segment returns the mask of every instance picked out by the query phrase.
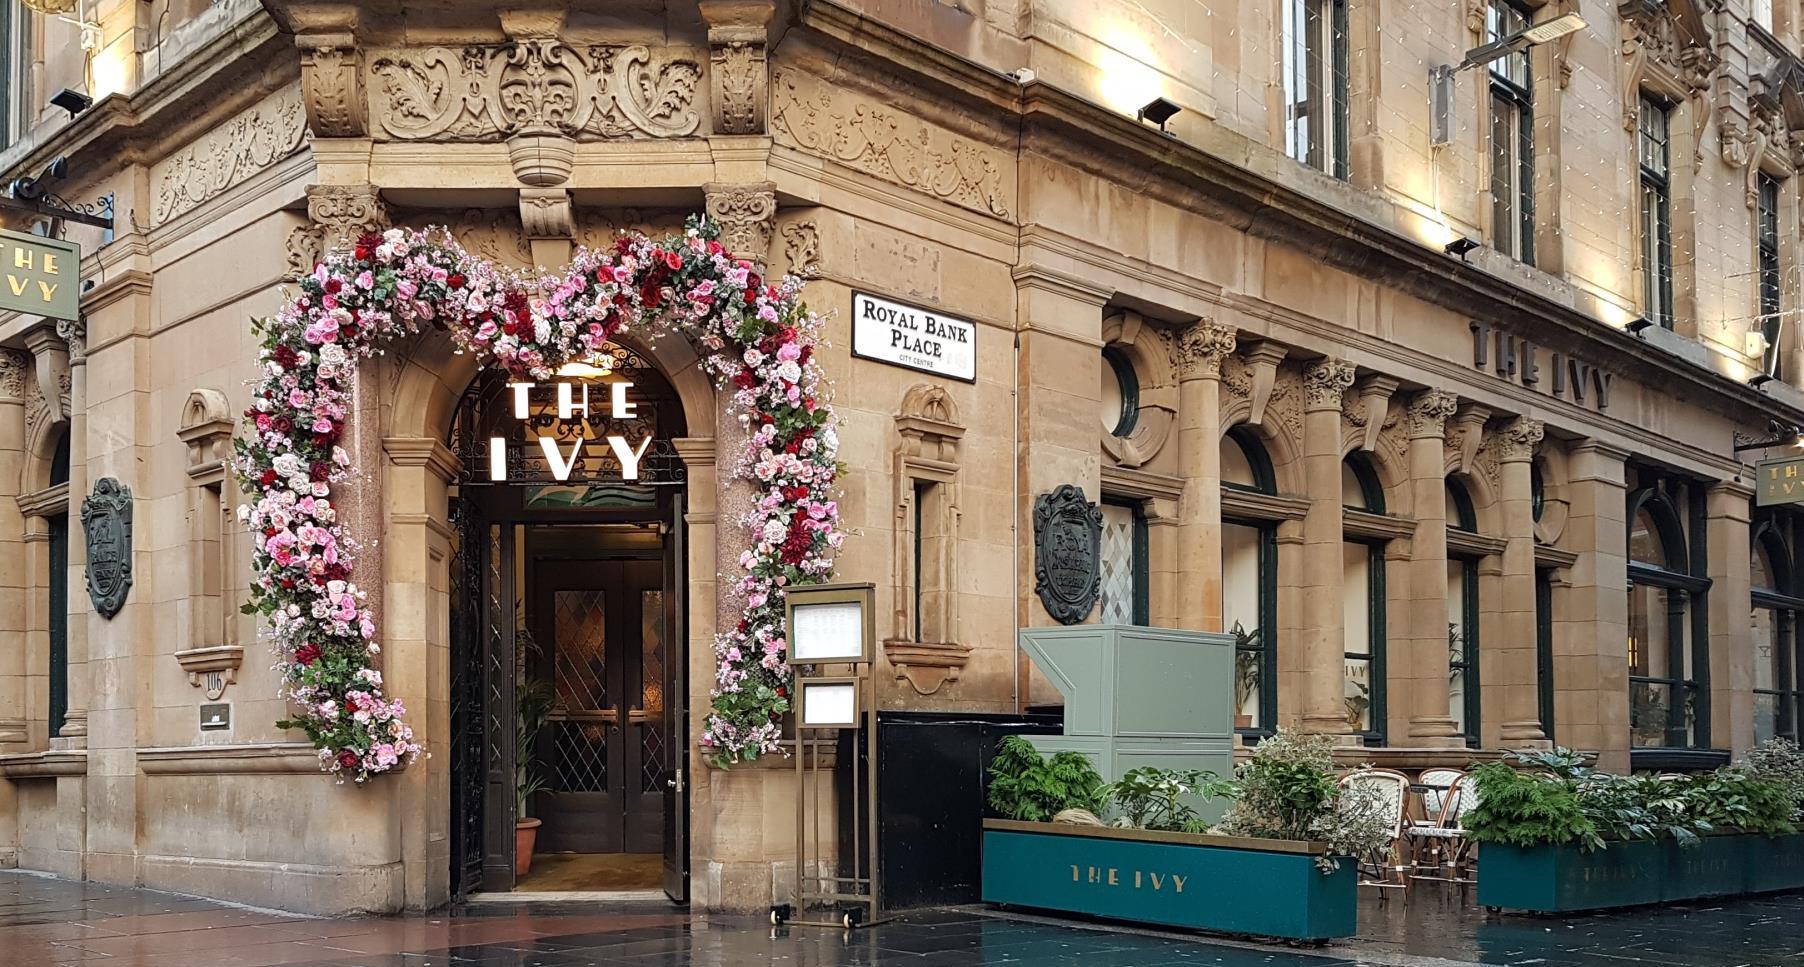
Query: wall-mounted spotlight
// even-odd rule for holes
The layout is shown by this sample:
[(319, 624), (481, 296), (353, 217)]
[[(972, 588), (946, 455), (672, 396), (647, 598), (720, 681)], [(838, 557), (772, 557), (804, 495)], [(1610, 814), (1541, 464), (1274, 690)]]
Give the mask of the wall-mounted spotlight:
[(1474, 239), (1461, 235), (1446, 243), (1444, 247), (1446, 254), (1457, 257), (1464, 261), (1470, 252), (1481, 247), (1481, 243)]
[(1569, 35), (1587, 26), (1586, 22), (1578, 13), (1569, 13), (1542, 23), (1532, 25), (1514, 34), (1469, 50), (1458, 65), (1441, 64), (1431, 68), (1431, 145), (1437, 147), (1450, 144), (1453, 139), (1455, 100), (1455, 79), (1458, 73), (1487, 64), (1520, 51)]
[(70, 88), (63, 88), (50, 98), (51, 105), (68, 111), (72, 119), (93, 105), (93, 99), (85, 94)]
[(1761, 389), (1766, 384), (1775, 380), (1776, 377), (1769, 373), (1762, 372), (1754, 375), (1746, 381), (1748, 386), (1755, 389)]
[(1157, 126), (1159, 131), (1169, 137), (1175, 137), (1174, 133), (1166, 129), (1166, 125), (1169, 120), (1182, 110), (1179, 105), (1163, 97), (1159, 97), (1148, 103), (1139, 109), (1136, 116), (1138, 120), (1144, 123), (1149, 122)]
[(1631, 334), (1641, 338), (1645, 338), (1644, 331), (1655, 325), (1653, 320), (1645, 316), (1641, 316), (1627, 323), (1626, 328)]

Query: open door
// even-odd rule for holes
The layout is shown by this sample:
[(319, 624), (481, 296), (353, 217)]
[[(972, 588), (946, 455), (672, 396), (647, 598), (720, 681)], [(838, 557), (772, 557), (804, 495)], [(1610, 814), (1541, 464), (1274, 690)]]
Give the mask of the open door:
[(663, 798), (663, 882), (666, 895), (675, 903), (689, 902), (689, 851), (688, 846), (689, 796), (687, 710), (688, 684), (687, 575), (686, 506), (685, 495), (679, 490), (673, 493), (664, 555), (667, 655), (664, 671), (663, 729), (670, 767)]
[(515, 743), (517, 727), (515, 708), (517, 597), (515, 582), (515, 528), (510, 524), (490, 524), (483, 587), (481, 643), (482, 721), (487, 753), (483, 758), (484, 790), (481, 887), (486, 892), (511, 892), (515, 881), (516, 804), (515, 787)]

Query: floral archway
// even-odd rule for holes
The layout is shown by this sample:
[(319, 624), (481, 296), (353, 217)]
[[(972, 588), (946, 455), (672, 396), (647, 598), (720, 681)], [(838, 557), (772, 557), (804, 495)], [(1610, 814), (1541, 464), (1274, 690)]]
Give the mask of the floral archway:
[(744, 520), (746, 549), (740, 557), (743, 614), (735, 626), (716, 636), (714, 703), (699, 741), (712, 761), (724, 766), (776, 751), (789, 685), (782, 603), (784, 587), (827, 579), (843, 537), (833, 496), (839, 443), (814, 353), (822, 322), (799, 301), (800, 279), (769, 283), (718, 243), (716, 225), (692, 220), (686, 232), (663, 240), (625, 234), (608, 250), (580, 249), (562, 275), (537, 276), (499, 268), (464, 250), (447, 232), (396, 230), (361, 236), (352, 250), (320, 261), (273, 318), (258, 322), (260, 371), (236, 446), (238, 473), (247, 499), (239, 514), (254, 534), (253, 581), (246, 611), (265, 617), (292, 717), (279, 724), (304, 730), (318, 749), (323, 769), (360, 783), (420, 753), (401, 702), (387, 699), (374, 660), (379, 636), (354, 573), (357, 539), (337, 516), (333, 489), (353, 473), (343, 441), (350, 388), (359, 361), (378, 354), (392, 338), (431, 327), (446, 331), (457, 347), (522, 379), (548, 380), (564, 363), (587, 360), (619, 332), (684, 333), (698, 345), (704, 368), (726, 390), (748, 436), (736, 470), (759, 494)]

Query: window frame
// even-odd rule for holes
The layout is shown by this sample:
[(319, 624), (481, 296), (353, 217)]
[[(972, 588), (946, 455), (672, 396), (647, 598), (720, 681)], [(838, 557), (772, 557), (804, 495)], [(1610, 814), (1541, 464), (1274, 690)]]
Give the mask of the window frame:
[[(1351, 733), (1359, 736), (1365, 746), (1384, 746), (1388, 740), (1388, 693), (1386, 625), (1387, 590), (1386, 585), (1385, 540), (1350, 536), (1343, 534), (1342, 545), (1363, 545), (1368, 555), (1367, 570), (1367, 652), (1356, 652), (1343, 648), (1343, 692), (1345, 680), (1344, 662), (1349, 659), (1367, 661), (1369, 686), (1368, 709), (1370, 725), (1366, 730)], [(1343, 458), (1343, 465), (1351, 468), (1358, 483), (1365, 506), (1345, 508), (1375, 514), (1385, 514), (1383, 487), (1369, 459), (1363, 452), (1356, 451)]]
[[(1532, 70), (1527, 50), (1495, 60), (1488, 70), (1491, 115), (1490, 142), (1492, 209), (1492, 248), (1532, 267), (1535, 262), (1535, 199), (1534, 96)], [(1503, 30), (1504, 10), (1518, 21), (1522, 29), (1534, 23), (1533, 11), (1511, 0), (1489, 0), (1486, 9), (1486, 40), (1494, 41), (1517, 31)], [(1520, 58), (1521, 82), (1510, 76), (1509, 67)]]
[[(1671, 202), (1671, 121), (1672, 105), (1644, 91), (1640, 96), (1636, 133), (1638, 182), (1641, 214), (1641, 255), (1644, 273), (1643, 298), (1646, 317), (1667, 329), (1675, 328), (1674, 310)], [(1650, 122), (1654, 117), (1660, 120), (1658, 136), (1649, 133)], [(1649, 162), (1656, 148), (1658, 156), (1658, 167)]]
[[(1150, 560), (1148, 527), (1143, 501), (1105, 493), (1100, 504), (1128, 509), (1133, 517), (1130, 535), (1130, 567), (1132, 600), (1130, 610), (1132, 625), (1144, 627), (1150, 625)], [(1100, 593), (1095, 606), (1100, 610), (1102, 603)]]
[[(71, 516), (66, 509), (45, 519), (48, 529), (46, 586), (48, 651), (47, 660), (47, 733), (50, 738), (57, 737), (67, 720), (69, 697), (68, 656), (70, 539)], [(68, 485), (70, 480), (71, 443), (69, 433), (65, 430), (59, 437), (50, 461), (49, 486)]]
[(1350, 179), (1350, 147), (1348, 0), (1283, 0), (1280, 22), (1280, 86), (1284, 100), (1284, 150), (1291, 158), (1343, 181)]
[(1537, 705), (1543, 735), (1550, 743), (1555, 741), (1556, 718), (1554, 676), (1553, 603), (1554, 567), (1537, 567), (1535, 573), (1537, 689)]
[[(1706, 559), (1701, 545), (1702, 509), (1697, 488), (1690, 488), (1691, 532), (1700, 538), (1688, 541), (1679, 508), (1663, 486), (1644, 486), (1628, 494), (1625, 541), (1632, 541), (1635, 517), (1646, 509), (1661, 546), (1664, 565), (1656, 566), (1634, 560), (1629, 546), (1624, 545), (1629, 596), (1637, 585), (1661, 591), (1667, 610), (1666, 666), (1662, 674), (1634, 675), (1631, 661), (1629, 680), (1631, 758), (1662, 759), (1662, 753), (1696, 753), (1710, 750), (1710, 691), (1706, 594), (1711, 585), (1709, 578), (1691, 573), (1694, 565)], [(1633, 731), (1633, 695), (1636, 684), (1666, 687), (1669, 698), (1662, 746), (1635, 746)]]
[[(1478, 555), (1449, 553), (1448, 562), (1459, 566), (1462, 625), (1460, 656), (1456, 661), (1449, 647), (1449, 682), (1454, 669), (1462, 672), (1463, 735), (1468, 748), (1480, 747), (1482, 731), (1482, 690), (1480, 641), (1481, 615)], [(1448, 529), (1477, 534), (1476, 513), (1469, 494), (1458, 481), (1447, 479), (1445, 483), (1446, 492), (1454, 505), (1457, 519), (1450, 517), (1447, 523)]]
[(1763, 369), (1777, 375), (1779, 361), (1778, 344), (1781, 330), (1783, 287), (1781, 260), (1780, 202), (1783, 188), (1781, 180), (1765, 171), (1756, 171), (1756, 235), (1755, 244), (1757, 313), (1762, 334), (1767, 342)]
[(1777, 715), (1773, 735), (1797, 741), (1800, 735), (1800, 716), (1804, 711), (1804, 675), (1799, 671), (1804, 663), (1804, 632), (1799, 615), (1804, 611), (1804, 595), (1799, 594), (1795, 559), (1778, 518), (1769, 517), (1754, 524), (1750, 537), (1751, 554), (1765, 553), (1775, 575), (1774, 587), (1760, 587), (1750, 582), (1750, 609), (1773, 611), (1773, 646), (1777, 650), (1778, 666), (1773, 689), (1751, 688), (1754, 696), (1771, 695), (1775, 698)]
[[(1246, 647), (1236, 644), (1236, 672), (1241, 652), (1258, 652), (1259, 696), (1257, 718), (1251, 727), (1236, 727), (1235, 732), (1251, 742), (1275, 734), (1278, 711), (1278, 562), (1278, 521), (1224, 512), (1222, 524), (1254, 528), (1258, 533), (1259, 544), (1257, 606), (1259, 621), (1257, 645)], [(1233, 491), (1277, 495), (1276, 478), (1269, 454), (1253, 432), (1237, 425), (1224, 434), (1223, 441), (1239, 447), (1252, 471), (1254, 483), (1252, 487), (1224, 480), (1220, 486)]]

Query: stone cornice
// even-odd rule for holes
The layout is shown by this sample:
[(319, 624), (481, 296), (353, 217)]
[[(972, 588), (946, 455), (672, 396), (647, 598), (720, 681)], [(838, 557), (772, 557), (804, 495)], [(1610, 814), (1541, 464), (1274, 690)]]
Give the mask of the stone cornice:
[[(1018, 86), (1013, 79), (827, 0), (800, 5), (794, 21), (812, 39), (839, 54), (881, 60), (888, 71), (905, 75), (910, 86), (968, 107), (984, 105), (1007, 121), (1018, 121), (1025, 151), (1033, 151), (1183, 209), (1203, 214), (1256, 237), (1275, 240), (1344, 270), (1391, 279), (1399, 289), (1455, 312), (1493, 318), (1529, 317), (1539, 344), (1591, 358), (1611, 358), (1623, 373), (1650, 387), (1670, 384), (1674, 377), (1708, 390), (1740, 419), (1763, 423), (1775, 410), (1804, 423), (1804, 405), (1754, 390), (1739, 380), (1689, 362), (1614, 327), (1544, 292), (1527, 289), (1478, 265), (1458, 263), (1386, 224), (1400, 221), (1403, 209), (1375, 193), (1329, 200), (1281, 181), (1274, 175), (1282, 158), (1277, 152), (1218, 126), (1206, 128), (1206, 144), (1180, 142), (1096, 103), (1040, 81)], [(1547, 276), (1551, 289), (1568, 286)]]
[(8, 779), (46, 778), (81, 776), (87, 773), (87, 753), (81, 750), (50, 750), (33, 753), (0, 755), (0, 777)]
[(461, 459), (449, 447), (435, 438), (423, 437), (385, 437), (382, 441), (383, 449), (397, 466), (426, 467), (446, 482), (454, 482), (462, 469)]
[(318, 753), (310, 743), (258, 743), (244, 744), (151, 748), (139, 749), (136, 755), (140, 769), (147, 775), (285, 774), (319, 773), (322, 769)]

